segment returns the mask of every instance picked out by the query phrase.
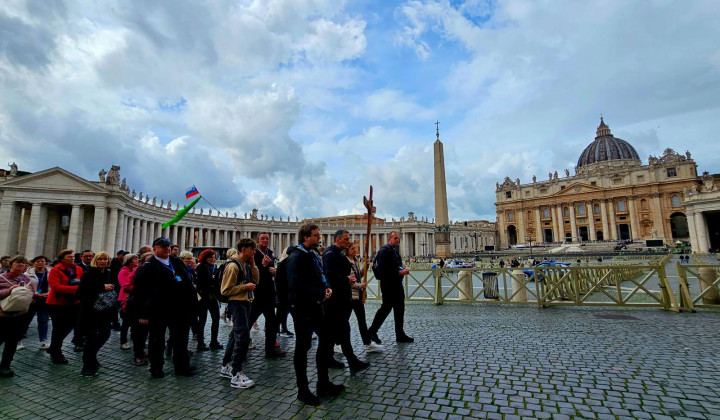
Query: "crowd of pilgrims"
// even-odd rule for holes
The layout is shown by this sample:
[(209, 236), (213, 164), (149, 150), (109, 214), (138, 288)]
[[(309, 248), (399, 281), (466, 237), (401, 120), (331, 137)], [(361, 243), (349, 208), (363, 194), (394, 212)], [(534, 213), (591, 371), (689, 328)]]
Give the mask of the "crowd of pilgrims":
[[(203, 250), (196, 259), (190, 251), (181, 251), (166, 238), (157, 238), (152, 246), (143, 246), (136, 254), (120, 249), (113, 258), (105, 252), (62, 250), (53, 262), (41, 254), (29, 261), (23, 256), (3, 256), (0, 277), (0, 300), (7, 298), (15, 288), (24, 287), (32, 291), (32, 302), (27, 310), (0, 312), (0, 345), (4, 345), (0, 367), (0, 378), (14, 377), (11, 363), (16, 352), (24, 348), (30, 323), (36, 317), (39, 348), (47, 351), (53, 364), (69, 364), (63, 352), (63, 343), (71, 333), (74, 352), (82, 352), (82, 377), (93, 377), (99, 374), (98, 352), (108, 340), (114, 330), (119, 332), (120, 349), (133, 352), (132, 363), (137, 366), (150, 365), (151, 376), (156, 379), (165, 376), (162, 369), (164, 357), (172, 357), (175, 375), (188, 376), (194, 373), (196, 367), (190, 365), (190, 357), (193, 353), (186, 343), (191, 330), (197, 342), (195, 352), (225, 350), (220, 375), (233, 378), (232, 385), (237, 388), (248, 388), (255, 383), (232, 366), (236, 358), (246, 359), (247, 353), (237, 356), (236, 339), (246, 339), (231, 333), (224, 346), (218, 337), (220, 321), (232, 323), (233, 311), (223, 310), (223, 303), (228, 301), (221, 293), (222, 274), (218, 275), (225, 266), (217, 264), (218, 255), (211, 249)], [(285, 357), (277, 342), (277, 336), (294, 337), (287, 324), (289, 310), (287, 278), (275, 269), (286, 255), (277, 260), (268, 247), (268, 234), (259, 234), (257, 242), (250, 240), (254, 267), (259, 267), (257, 285), (246, 291), (249, 308), (247, 320), (241, 320), (256, 328), (259, 315), (265, 316), (265, 358)], [(359, 243), (353, 242), (343, 252), (349, 263), (353, 280), (358, 279), (352, 287), (352, 308), (357, 317), (359, 329), (366, 352), (379, 352), (383, 349), (375, 333), (368, 333), (362, 296), (366, 284), (361, 282), (363, 274), (359, 259)], [(181, 291), (177, 288), (166, 288), (158, 279), (163, 273), (151, 271), (153, 264), (145, 264), (153, 258), (162, 262), (160, 270), (168, 268), (180, 283), (177, 271), (180, 260), (192, 285), (192, 290)], [(370, 366), (345, 348), (350, 343), (340, 337), (334, 340), (335, 352), (344, 352), (351, 372), (358, 372)], [(245, 249), (230, 248), (225, 259), (241, 261)], [(345, 369), (345, 365), (331, 355), (326, 363), (329, 367)], [(208, 313), (211, 321), (209, 342), (205, 336), (205, 327)], [(157, 254), (165, 247), (170, 255)], [(251, 339), (246, 348), (256, 348)]]

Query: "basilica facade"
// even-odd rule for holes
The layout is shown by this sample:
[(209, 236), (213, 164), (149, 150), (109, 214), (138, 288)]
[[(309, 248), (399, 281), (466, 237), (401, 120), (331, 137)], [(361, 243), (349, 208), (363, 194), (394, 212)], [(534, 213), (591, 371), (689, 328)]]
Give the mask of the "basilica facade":
[(568, 169), (563, 174), (549, 173), (547, 179), (541, 181), (534, 176), (531, 183), (525, 183), (506, 177), (503, 183), (496, 185), (496, 202), (497, 222), (500, 246), (590, 242), (599, 241), (623, 241), (653, 239), (662, 239), (666, 245), (678, 241), (691, 241), (697, 236), (697, 228), (706, 229), (705, 216), (689, 221), (685, 201), (692, 192), (705, 188), (703, 182), (709, 175), (698, 176), (696, 164), (689, 152), (681, 154), (667, 148), (661, 156), (650, 156), (646, 164), (642, 163), (635, 149), (626, 141), (612, 135), (610, 128), (601, 117), (594, 140), (581, 153), (573, 176)]
[[(387, 240), (391, 231), (397, 231), (401, 238), (401, 255), (408, 257), (432, 256), (435, 246), (435, 224), (410, 212), (398, 220), (375, 219), (371, 235), (367, 236), (366, 215), (353, 215), (301, 220), (260, 215), (256, 209), (242, 215), (203, 209), (201, 203), (176, 224), (162, 229), (162, 224), (176, 216), (179, 204), (137, 193), (120, 176), (118, 167), (100, 171), (97, 180), (87, 180), (64, 169), (57, 167), (33, 173), (18, 171), (15, 165), (11, 170), (0, 174), (0, 255), (22, 254), (31, 258), (42, 253), (52, 259), (62, 249), (107, 251), (113, 254), (120, 249), (133, 251), (161, 236), (168, 237), (183, 250), (206, 247), (232, 247), (242, 237), (256, 237), (259, 232), (269, 232), (272, 248), (277, 251), (298, 243), (297, 231), (304, 222), (313, 222), (319, 225), (325, 245), (331, 244), (333, 232), (340, 229), (349, 231), (352, 239), (369, 244), (371, 254), (375, 253)], [(496, 227), (494, 223), (484, 221), (477, 223), (455, 222), (452, 234), (453, 252), (467, 252), (474, 247), (481, 250), (496, 243)]]

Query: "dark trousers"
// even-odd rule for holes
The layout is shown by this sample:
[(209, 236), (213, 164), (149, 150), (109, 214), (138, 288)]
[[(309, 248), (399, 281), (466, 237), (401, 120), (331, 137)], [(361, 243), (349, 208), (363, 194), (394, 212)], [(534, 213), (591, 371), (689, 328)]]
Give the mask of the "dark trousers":
[(198, 344), (203, 344), (205, 340), (204, 338), (205, 334), (205, 328), (208, 312), (210, 313), (211, 321), (211, 343), (218, 343), (219, 319), (220, 319), (219, 308), (219, 304), (217, 300), (210, 298), (206, 299), (204, 298), (198, 302), (199, 311), (198, 316), (198, 323), (196, 333)]
[(233, 373), (242, 372), (242, 364), (247, 355), (250, 339), (248, 322), (251, 308), (251, 303), (248, 301), (239, 301), (231, 300), (228, 304), (227, 309), (232, 318), (233, 324), (233, 330), (226, 346), (223, 361), (223, 365), (232, 364)]
[(145, 359), (145, 345), (148, 338), (149, 332), (148, 325), (144, 325), (139, 323), (137, 319), (133, 317), (131, 320), (131, 338), (133, 342), (133, 354), (136, 359)]
[(53, 329), (52, 327), (51, 342), (49, 352), (52, 357), (62, 356), (62, 345), (64, 340), (76, 326), (78, 322), (79, 305), (52, 305), (48, 304), (47, 309), (52, 321)]
[(153, 317), (149, 323), (149, 349), (150, 369), (154, 371), (159, 371), (163, 369), (164, 362), (165, 340), (165, 333), (169, 328), (173, 352), (173, 363), (175, 370), (186, 370), (189, 366), (189, 359), (187, 348), (189, 338), (190, 324), (189, 313), (169, 313), (164, 316)]
[(83, 330), (86, 341), (83, 353), (83, 369), (96, 369), (100, 366), (97, 360), (97, 355), (100, 349), (107, 341), (111, 333), (111, 325), (114, 314), (101, 314), (95, 313), (87, 316), (83, 323)]
[(355, 313), (357, 320), (359, 332), (364, 345), (369, 345), (371, 341), (366, 322), (366, 317), (365, 306), (360, 299), (356, 300), (352, 300), (352, 311)]
[(404, 291), (402, 283), (383, 286), (383, 281), (381, 281), (382, 302), (381, 306), (376, 313), (372, 324), (369, 330), (370, 335), (376, 334), (391, 311), (393, 311), (395, 323), (395, 329), (396, 339), (405, 335), (403, 326), (405, 306), (404, 297)]
[(130, 317), (127, 312), (121, 310), (120, 315), (122, 322), (120, 332), (120, 343), (123, 344), (127, 343), (128, 339), (128, 332), (130, 328), (132, 321)]
[(344, 305), (340, 305), (336, 304), (329, 307), (329, 321), (331, 321), (334, 344), (338, 344), (341, 346), (343, 354), (351, 366), (359, 361), (354, 352), (351, 343), (351, 332), (349, 323), (349, 319), (352, 312), (351, 302), (344, 302)]
[(274, 304), (274, 298), (265, 297), (261, 299), (256, 299), (252, 302), (248, 324), (253, 325), (257, 320), (261, 314), (265, 317), (265, 349), (266, 353), (273, 351), (277, 336), (278, 323), (276, 318)]
[(301, 311), (296, 308), (290, 308), (294, 323), (296, 338), (296, 344), (293, 361), (297, 382), (298, 391), (301, 392), (309, 391), (307, 375), (307, 356), (312, 344), (312, 337), (313, 331), (318, 335), (318, 346), (316, 356), (316, 362), (318, 373), (318, 383), (329, 383), (328, 367), (328, 362), (332, 356), (333, 348), (333, 341), (328, 327), (325, 320), (322, 306), (318, 305), (311, 308), (303, 308)]
[(32, 318), (32, 313), (27, 313), (23, 315), (0, 317), (0, 346), (4, 343), (4, 347), (0, 364), (0, 369), (10, 369), (10, 366), (16, 352), (16, 348), (18, 343), (25, 332)]
[(278, 302), (276, 316), (281, 331), (286, 332), (288, 331), (287, 324), (287, 319), (289, 312), (289, 305), (287, 297), (283, 298), (279, 296)]

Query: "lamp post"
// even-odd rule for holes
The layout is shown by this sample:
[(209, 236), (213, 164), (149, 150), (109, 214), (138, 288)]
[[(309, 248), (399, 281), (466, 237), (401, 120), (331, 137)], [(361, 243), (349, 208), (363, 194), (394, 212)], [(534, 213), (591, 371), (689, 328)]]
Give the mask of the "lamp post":
[(422, 257), (424, 258), (426, 254), (425, 253), (425, 248), (427, 244), (427, 242), (425, 241), (421, 241), (420, 244), (422, 248)]
[(530, 242), (529, 243), (530, 249), (530, 258), (532, 258), (532, 248), (533, 238), (531, 235), (527, 235), (525, 239), (526, 239), (526, 243)]
[(474, 250), (475, 256), (474, 254), (474, 259), (477, 260), (477, 256), (478, 240), (478, 233), (474, 231), (470, 233), (469, 236), (470, 237), (474, 239)]

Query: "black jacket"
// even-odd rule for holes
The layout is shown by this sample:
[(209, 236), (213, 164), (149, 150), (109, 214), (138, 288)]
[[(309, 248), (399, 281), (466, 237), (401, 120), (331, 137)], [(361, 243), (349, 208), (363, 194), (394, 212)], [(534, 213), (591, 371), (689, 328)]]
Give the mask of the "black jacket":
[(269, 269), (274, 266), (275, 258), (272, 251), (268, 247), (267, 254), (271, 259), (273, 261), (266, 267), (262, 266), (262, 261), (265, 255), (257, 247), (254, 255), (255, 263), (259, 271), (260, 278), (255, 293), (255, 298), (270, 298), (274, 299), (276, 292), (273, 276)]
[(325, 297), (325, 290), (328, 286), (323, 277), (322, 270), (320, 266), (320, 262), (315, 253), (300, 246), (288, 248), (287, 276), (290, 305), (298, 310), (320, 307)]
[(170, 319), (176, 316), (185, 314), (192, 311), (197, 301), (195, 288), (188, 276), (186, 267), (179, 258), (170, 255), (170, 262), (172, 270), (159, 261), (154, 257), (150, 258), (147, 262), (137, 269), (134, 286), (135, 299), (138, 319)]
[(203, 300), (215, 299), (215, 294), (218, 289), (219, 291), (219, 280), (216, 279), (212, 271), (213, 267), (206, 263), (197, 264), (195, 280), (193, 279), (197, 289), (197, 292)]
[(378, 265), (381, 275), (379, 279), (386, 284), (402, 283), (403, 277), (399, 275), (400, 267), (402, 267), (402, 259), (395, 249), (388, 244), (387, 244), (381, 248), (376, 257), (378, 260)]
[(349, 260), (339, 247), (333, 244), (326, 249), (323, 254), (323, 268), (325, 276), (333, 292), (329, 301), (330, 305), (347, 305), (352, 299), (352, 293), (348, 277), (352, 270), (352, 266)]
[(111, 271), (108, 267), (103, 271), (95, 267), (90, 267), (87, 271), (83, 272), (78, 289), (77, 294), (80, 300), (80, 304), (81, 318), (86, 319), (89, 317), (102, 316), (93, 310), (94, 304), (99, 294), (105, 290), (105, 284), (112, 284), (116, 293), (119, 293), (120, 287), (117, 279), (113, 278)]

